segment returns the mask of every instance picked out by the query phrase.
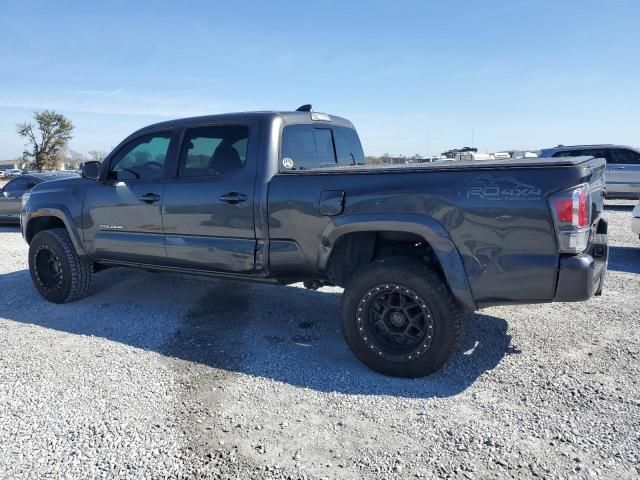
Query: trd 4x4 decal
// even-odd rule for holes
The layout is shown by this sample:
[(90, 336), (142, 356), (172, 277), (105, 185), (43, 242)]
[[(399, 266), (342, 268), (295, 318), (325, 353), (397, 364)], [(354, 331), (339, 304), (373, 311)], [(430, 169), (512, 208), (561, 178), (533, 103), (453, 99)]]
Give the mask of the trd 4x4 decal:
[(521, 182), (514, 177), (502, 177), (496, 178), (490, 175), (482, 175), (474, 179), (458, 185), (457, 190), (458, 196), (463, 196), (468, 199), (498, 200), (502, 201), (506, 200), (511, 201), (533, 201), (538, 200), (542, 197), (542, 193), (540, 189), (532, 185)]

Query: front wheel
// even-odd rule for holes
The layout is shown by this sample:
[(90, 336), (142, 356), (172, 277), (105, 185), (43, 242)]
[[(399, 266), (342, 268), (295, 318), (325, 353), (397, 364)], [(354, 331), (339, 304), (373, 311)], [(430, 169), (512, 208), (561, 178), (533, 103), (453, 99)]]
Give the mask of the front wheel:
[(441, 277), (419, 261), (407, 258), (391, 257), (374, 262), (356, 274), (345, 290), (342, 301), (342, 327), (347, 343), (356, 356), (371, 369), (387, 375), (412, 378), (425, 376), (441, 368), (456, 350), (462, 329), (462, 313)]
[(29, 252), (29, 267), (32, 280), (38, 291), (46, 300), (56, 303), (70, 302), (84, 297), (90, 292), (93, 281), (93, 264), (87, 260), (78, 256), (66, 230), (61, 228), (57, 228), (38, 232), (30, 243)]

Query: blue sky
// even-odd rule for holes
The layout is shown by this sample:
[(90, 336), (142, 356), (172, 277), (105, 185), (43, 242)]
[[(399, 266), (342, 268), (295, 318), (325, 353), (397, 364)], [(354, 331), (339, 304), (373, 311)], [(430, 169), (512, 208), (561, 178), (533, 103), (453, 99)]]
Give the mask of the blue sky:
[(470, 145), (474, 129), (475, 146), (483, 150), (543, 147), (564, 143), (623, 143), (640, 146), (640, 1), (576, 1), (352, 1), (344, 0), (215, 2), (211, 1), (95, 2), (0, 0), (0, 160), (20, 156), (24, 145), (15, 132), (15, 123), (29, 119), (31, 109), (54, 109), (70, 117), (77, 127), (70, 147), (76, 151), (108, 150), (136, 128), (164, 119), (232, 111), (293, 108), (311, 102), (316, 110), (351, 118), (360, 132), (366, 153), (435, 154), (449, 148)]

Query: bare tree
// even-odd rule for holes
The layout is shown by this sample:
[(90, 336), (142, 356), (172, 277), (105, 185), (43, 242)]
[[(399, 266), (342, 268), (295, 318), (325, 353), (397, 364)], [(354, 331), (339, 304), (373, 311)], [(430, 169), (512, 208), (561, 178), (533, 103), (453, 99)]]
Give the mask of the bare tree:
[(26, 122), (17, 124), (17, 133), (26, 139), (25, 145), (28, 149), (24, 151), (24, 158), (31, 162), (34, 169), (39, 170), (56, 168), (56, 164), (64, 152), (72, 136), (72, 132), (74, 127), (71, 121), (64, 116), (53, 111), (46, 110), (42, 111), (33, 111), (33, 118), (35, 122)]
[(81, 164), (82, 164), (88, 159), (81, 153), (73, 150), (69, 150), (69, 156), (66, 160), (70, 167), (74, 169), (79, 169)]
[(92, 161), (98, 161), (102, 162), (106, 156), (107, 154), (106, 152), (102, 151), (93, 150), (88, 152), (90, 157)]

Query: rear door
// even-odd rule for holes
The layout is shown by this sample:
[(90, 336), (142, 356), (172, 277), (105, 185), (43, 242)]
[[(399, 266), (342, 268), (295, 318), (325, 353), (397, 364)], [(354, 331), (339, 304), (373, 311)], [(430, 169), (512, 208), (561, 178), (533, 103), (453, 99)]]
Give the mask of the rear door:
[(611, 158), (608, 162), (607, 170), (608, 174), (607, 181), (607, 192), (609, 195), (626, 196), (636, 199), (640, 193), (640, 153), (631, 149), (617, 148), (611, 148)]
[(171, 129), (142, 135), (129, 141), (108, 159), (109, 164), (103, 178), (88, 188), (85, 200), (85, 221), (84, 238), (88, 254), (97, 259), (129, 261), (129, 262), (161, 265), (165, 263), (166, 255), (161, 210), (167, 174), (170, 170), (177, 142), (177, 138)]
[(259, 121), (250, 121), (244, 123), (216, 124), (186, 128), (183, 133), (179, 155), (178, 168), (174, 178), (168, 180), (164, 194), (163, 211), (166, 250), (169, 264), (176, 266), (211, 271), (248, 274), (254, 272), (256, 241), (254, 222), (254, 194), (258, 157)]

